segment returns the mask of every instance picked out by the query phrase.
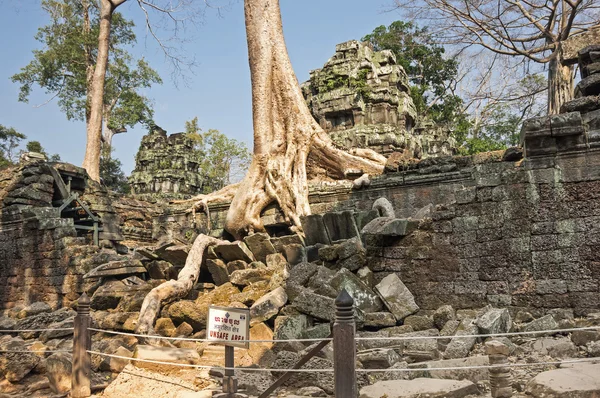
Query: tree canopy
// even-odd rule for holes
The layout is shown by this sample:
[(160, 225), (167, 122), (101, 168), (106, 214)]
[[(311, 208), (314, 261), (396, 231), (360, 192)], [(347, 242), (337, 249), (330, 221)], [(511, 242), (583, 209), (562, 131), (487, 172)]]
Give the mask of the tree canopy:
[(6, 127), (0, 124), (0, 167), (4, 167), (13, 164), (17, 161), (17, 149), (20, 144), (21, 140), (26, 139), (26, 136), (18, 131), (11, 127)]

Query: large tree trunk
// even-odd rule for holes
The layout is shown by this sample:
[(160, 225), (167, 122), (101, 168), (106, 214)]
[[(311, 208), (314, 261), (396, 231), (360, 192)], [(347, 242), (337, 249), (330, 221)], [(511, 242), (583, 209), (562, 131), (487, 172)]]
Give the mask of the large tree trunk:
[(100, 21), (98, 43), (98, 49), (96, 59), (96, 63), (88, 95), (90, 99), (89, 104), (89, 119), (87, 125), (87, 139), (86, 150), (83, 165), (91, 178), (96, 181), (100, 180), (99, 166), (101, 150), (102, 128), (102, 119), (104, 107), (104, 94), (106, 74), (108, 65), (110, 40), (112, 17), (116, 8), (127, 0), (101, 0)]
[(278, 0), (245, 0), (245, 15), (252, 84), (254, 139), (254, 157), (248, 172), (235, 195), (226, 219), (226, 230), (237, 238), (252, 232), (265, 230), (260, 219), (261, 211), (270, 203), (277, 202), (289, 223), (296, 227), (300, 226), (300, 217), (309, 214), (307, 164), (308, 155), (333, 177), (342, 179), (348, 169), (361, 169), (365, 173), (382, 173), (385, 157), (368, 150), (361, 151), (360, 156), (350, 154), (335, 147), (329, 137), (314, 119), (306, 104), (290, 61), (285, 44)]
[(548, 114), (551, 115), (560, 113), (561, 106), (566, 102), (572, 99), (574, 94), (573, 71), (573, 67), (563, 65), (559, 50), (559, 54), (549, 62), (548, 79)]

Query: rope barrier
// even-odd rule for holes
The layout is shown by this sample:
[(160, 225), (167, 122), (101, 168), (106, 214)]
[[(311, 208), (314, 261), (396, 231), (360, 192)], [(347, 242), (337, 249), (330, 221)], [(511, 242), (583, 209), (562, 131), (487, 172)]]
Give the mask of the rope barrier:
[[(488, 365), (471, 366), (445, 367), (417, 368), (403, 368), (395, 369), (391, 368), (385, 369), (356, 369), (356, 372), (365, 373), (398, 372), (417, 372), (443, 370), (462, 370), (483, 369), (506, 368), (537, 367), (536, 366), (556, 365), (591, 362), (600, 362), (600, 358), (583, 358), (585, 359), (559, 361), (537, 362), (533, 363)], [(132, 361), (179, 367), (203, 369), (235, 370), (247, 372), (284, 372), (307, 373), (334, 372), (334, 368), (316, 369), (291, 369), (287, 368), (281, 369), (276, 368), (272, 369), (262, 368), (243, 368), (216, 366), (185, 364), (176, 363), (145, 359), (141, 359), (109, 354), (93, 351), (86, 351), (89, 353), (95, 355)]]
[(31, 332), (35, 332), (56, 331), (72, 331), (75, 329), (73, 328), (60, 328), (56, 329), (27, 329), (7, 330), (0, 330), (0, 333), (12, 333)]
[(426, 340), (433, 339), (437, 340), (442, 339), (465, 338), (499, 337), (510, 336), (533, 335), (553, 333), (564, 333), (576, 331), (591, 330), (600, 330), (600, 326), (595, 326), (593, 327), (575, 328), (546, 330), (536, 331), (516, 332), (489, 334), (459, 335), (441, 336), (409, 336), (375, 337), (356, 337), (355, 340), (360, 341), (380, 340), (385, 341), (417, 340)]
[(0, 353), (33, 353), (37, 354), (54, 353), (70, 353), (73, 351), (61, 350), (45, 350), (47, 351), (39, 350), (34, 351), (28, 350), (0, 350)]
[[(94, 328), (88, 328), (91, 331), (110, 334), (131, 336), (134, 337), (149, 338), (163, 340), (183, 341), (200, 342), (208, 342), (212, 343), (231, 342), (228, 340), (201, 339), (182, 337), (169, 337), (154, 335), (150, 335), (130, 333), (106, 330)], [(328, 338), (320, 339), (314, 338), (312, 339), (300, 339), (278, 340), (277, 339), (271, 340), (236, 340), (236, 343), (243, 343), (247, 342), (254, 343), (276, 343), (283, 342), (281, 343), (294, 342), (313, 342), (332, 341), (332, 338)]]

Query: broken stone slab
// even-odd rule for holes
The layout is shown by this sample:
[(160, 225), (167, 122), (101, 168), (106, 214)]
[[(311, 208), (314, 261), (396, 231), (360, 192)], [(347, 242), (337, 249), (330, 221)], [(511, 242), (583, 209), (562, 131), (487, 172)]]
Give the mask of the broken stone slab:
[(600, 330), (576, 330), (571, 333), (571, 341), (578, 346), (585, 346), (591, 342), (600, 341)]
[(278, 316), (275, 320), (274, 335), (276, 340), (297, 339), (301, 338), (303, 333), (309, 326), (309, 317), (303, 314), (298, 315)]
[(302, 263), (290, 269), (290, 274), (288, 280), (288, 284), (295, 285), (304, 286), (308, 283), (311, 278), (317, 271), (319, 267), (316, 263)]
[(277, 252), (284, 253), (284, 246), (295, 245), (300, 245), (305, 246), (305, 239), (299, 234), (295, 233), (295, 234), (281, 236), (279, 237), (272, 237), (271, 242)]
[(52, 308), (47, 303), (43, 302), (35, 302), (25, 307), (19, 311), (16, 315), (16, 319), (22, 319), (31, 316), (43, 313), (48, 313), (52, 312)]
[(355, 307), (360, 309), (366, 313), (380, 312), (383, 308), (383, 304), (379, 296), (371, 289), (367, 286), (354, 274), (347, 269), (343, 268), (337, 272), (330, 282), (331, 285), (338, 293), (345, 289), (354, 300)]
[(410, 364), (407, 366), (411, 369), (423, 369), (423, 372), (411, 372), (409, 378), (416, 378), (425, 377), (437, 379), (464, 380), (468, 380), (474, 383), (489, 380), (489, 371), (485, 367), (490, 365), (489, 356), (476, 356), (466, 358), (439, 360)]
[(145, 265), (147, 271), (151, 279), (168, 280), (177, 279), (177, 269), (170, 263), (166, 261), (158, 260), (154, 260)]
[(219, 259), (206, 259), (206, 265), (212, 277), (214, 283), (218, 286), (222, 285), (230, 281), (229, 273), (226, 264), (223, 260)]
[(65, 394), (71, 390), (72, 360), (72, 355), (65, 353), (55, 353), (46, 359), (46, 372), (49, 380), (50, 388), (54, 394)]
[(267, 255), (276, 253), (276, 251), (272, 243), (271, 243), (269, 235), (266, 233), (254, 233), (256, 234), (249, 235), (244, 238), (244, 242), (248, 248), (253, 254), (256, 260), (259, 261), (266, 262)]
[(578, 111), (576, 112), (584, 113), (599, 109), (600, 109), (600, 96), (587, 96), (568, 101), (561, 106), (561, 113), (573, 112)]
[(432, 318), (428, 316), (416, 315), (410, 315), (404, 319), (403, 324), (411, 326), (415, 331), (420, 331), (432, 329), (434, 328), (434, 323)]
[(437, 329), (442, 330), (444, 326), (448, 321), (456, 319), (456, 313), (453, 307), (449, 305), (445, 305), (440, 307), (434, 312), (433, 317), (434, 324)]
[(331, 283), (336, 274), (336, 272), (325, 267), (319, 267), (316, 273), (312, 276), (310, 280), (306, 286), (312, 290), (316, 293), (327, 297), (336, 298), (339, 292)]
[(300, 312), (314, 317), (320, 319), (330, 321), (334, 320), (335, 308), (334, 299), (329, 297), (319, 295), (304, 288), (292, 302), (293, 306)]
[[(522, 326), (521, 331), (525, 332), (529, 332), (549, 330), (554, 330), (558, 329), (558, 324), (552, 315), (546, 315), (546, 316), (536, 319)], [(543, 333), (539, 334), (534, 335), (536, 336), (542, 336), (545, 334)]]
[(245, 269), (249, 266), (248, 265), (245, 261), (241, 260), (233, 260), (235, 261), (228, 262), (227, 265), (227, 272), (230, 274), (236, 271)]
[(381, 381), (369, 386), (365, 387), (360, 390), (359, 398), (420, 398), (424, 397), (433, 398), (462, 398), (471, 395), (476, 395), (479, 393), (476, 385), (468, 380), (451, 380), (418, 378), (411, 380), (395, 380)]
[(327, 213), (322, 217), (329, 237), (332, 243), (333, 242), (349, 239), (360, 236), (359, 232), (354, 219), (353, 212), (349, 211)]
[(512, 326), (512, 321), (508, 309), (500, 309), (492, 308), (483, 314), (476, 320), (476, 325), (478, 326), (480, 334), (496, 334), (509, 332)]
[(594, 74), (586, 77), (581, 80), (577, 85), (575, 89), (575, 98), (578, 98), (588, 96), (596, 96), (600, 94), (600, 74)]
[(379, 212), (376, 210), (370, 210), (368, 211), (364, 211), (355, 213), (355, 216), (354, 214), (356, 224), (359, 231), (363, 229), (368, 223), (377, 218), (380, 217)]
[(361, 241), (358, 237), (356, 237), (345, 241), (338, 245), (336, 249), (336, 256), (338, 260), (335, 267), (348, 269), (351, 271), (356, 271), (360, 268), (366, 265), (367, 260), (366, 255), (366, 251)]
[(268, 270), (267, 268), (250, 268), (242, 270), (238, 270), (231, 273), (229, 277), (230, 282), (236, 285), (241, 286), (247, 286), (253, 283), (261, 281), (268, 281), (271, 277), (273, 273), (272, 270)]
[(552, 136), (556, 137), (574, 135), (579, 135), (584, 133), (584, 130), (582, 118), (580, 112), (572, 112), (563, 114), (552, 115), (550, 120), (552, 133)]
[(143, 274), (147, 272), (141, 261), (132, 259), (126, 259), (128, 260), (114, 261), (98, 266), (83, 276), (84, 279), (112, 276), (123, 276)]
[(276, 289), (268, 293), (253, 304), (250, 310), (250, 322), (251, 326), (268, 320), (277, 315), (282, 307), (287, 303), (288, 297), (284, 288), (280, 286)]
[(170, 242), (159, 247), (154, 251), (154, 255), (178, 267), (184, 266), (189, 252), (190, 246), (183, 244), (178, 244), (174, 242)]
[(317, 244), (330, 244), (331, 240), (330, 239), (326, 228), (323, 220), (323, 216), (318, 214), (315, 214), (306, 216), (300, 218), (301, 224), (306, 237), (306, 245), (311, 246)]
[[(37, 366), (41, 358), (33, 353), (24, 352), (14, 353), (3, 353), (0, 357), (0, 374), (8, 381), (12, 383), (16, 383), (20, 381), (24, 378)], [(4, 339), (0, 340), (0, 350), (7, 351), (26, 351), (28, 350), (23, 339), (18, 337), (12, 338), (5, 337)]]
[(359, 269), (356, 274), (361, 281), (370, 288), (373, 288), (375, 284), (374, 274), (372, 270), (368, 267), (364, 267), (360, 269)]
[(476, 342), (477, 337), (459, 337), (462, 336), (473, 336), (478, 334), (479, 329), (471, 320), (465, 319), (461, 323), (455, 335), (451, 340), (444, 353), (444, 359), (450, 359), (463, 358), (468, 356)]
[(400, 237), (408, 235), (418, 227), (418, 221), (414, 220), (393, 218), (381, 217), (371, 221), (362, 229), (361, 233), (364, 235), (370, 235), (385, 236)]
[(373, 369), (385, 369), (390, 367), (401, 360), (401, 357), (397, 354), (395, 350), (390, 348), (381, 348), (377, 349), (372, 349), (358, 352), (357, 359), (363, 364), (364, 368)]
[(304, 330), (302, 334), (302, 338), (307, 339), (323, 339), (329, 337), (331, 334), (331, 325), (328, 323), (320, 323), (322, 324), (317, 324)]
[(390, 312), (395, 316), (399, 322), (408, 316), (417, 312), (419, 308), (415, 302), (414, 297), (412, 294), (396, 274), (390, 274), (375, 286), (375, 290), (380, 296), (383, 302)]
[[(316, 372), (314, 373), (294, 373), (290, 379), (284, 383), (284, 386), (288, 386), (297, 388), (315, 386), (319, 387), (329, 394), (333, 394), (334, 381), (332, 372)], [(281, 351), (277, 353), (277, 357), (271, 368), (282, 369), (291, 369), (301, 358), (301, 354), (285, 351)], [(302, 367), (305, 369), (321, 369), (332, 368), (332, 362), (326, 359), (317, 357), (313, 357)], [(284, 373), (278, 373), (274, 374), (278, 377)]]
[(245, 243), (241, 242), (235, 242), (227, 244), (222, 244), (214, 246), (214, 252), (226, 262), (237, 260), (242, 260), (248, 263), (250, 263), (256, 260), (252, 252), (248, 248)]
[(535, 398), (543, 398), (547, 397), (560, 398), (592, 398), (600, 396), (600, 364), (578, 364), (574, 366), (543, 372), (538, 375), (528, 382), (526, 389), (527, 394)]
[(370, 313), (364, 313), (364, 326), (367, 327), (380, 328), (391, 327), (396, 325), (396, 319), (392, 313), (386, 312), (374, 312)]
[(165, 347), (160, 347), (145, 345), (137, 345), (133, 355), (133, 364), (139, 368), (153, 369), (155, 370), (166, 369), (170, 369), (169, 365), (163, 365), (141, 361), (144, 360), (157, 361), (170, 363), (185, 364), (199, 364), (201, 360), (198, 352), (194, 349), (175, 348)]
[(532, 349), (540, 354), (562, 359), (567, 358), (572, 358), (577, 356), (578, 350), (574, 343), (567, 337), (557, 338), (546, 337), (544, 338), (539, 338), (534, 341), (531, 346)]
[[(438, 347), (437, 339), (422, 338), (425, 337), (435, 337), (439, 336), (439, 331), (436, 329), (427, 329), (429, 330), (409, 332), (401, 336), (409, 339), (404, 341), (404, 349), (403, 354), (405, 358), (410, 358), (410, 362), (419, 362), (437, 359), (441, 356)], [(410, 339), (410, 337), (415, 337), (415, 339)]]

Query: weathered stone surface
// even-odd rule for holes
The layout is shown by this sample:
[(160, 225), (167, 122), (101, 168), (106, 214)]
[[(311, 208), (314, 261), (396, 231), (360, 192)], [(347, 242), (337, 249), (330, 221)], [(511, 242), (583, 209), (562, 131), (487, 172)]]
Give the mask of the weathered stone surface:
[(4, 316), (0, 317), (0, 330), (9, 330), (13, 329), (16, 324), (16, 322), (14, 319), (7, 317), (2, 317)]
[(280, 309), (287, 303), (288, 297), (283, 287), (280, 287), (267, 294), (254, 303), (250, 309), (250, 319), (251, 325), (266, 321), (277, 315)]
[(409, 235), (418, 226), (418, 222), (406, 219), (380, 217), (375, 219), (370, 222), (362, 229), (361, 233), (365, 235), (374, 235), (398, 237)]
[(360, 390), (359, 398), (379, 398), (383, 397), (392, 398), (419, 398), (423, 397), (436, 398), (459, 398), (478, 393), (477, 385), (467, 380), (448, 380), (421, 378), (418, 378), (413, 380), (396, 380), (382, 381), (378, 382), (373, 385), (365, 387)]
[(596, 96), (600, 94), (600, 74), (594, 74), (586, 77), (581, 80), (577, 85), (575, 89), (575, 97), (577, 98), (587, 96)]
[(419, 331), (433, 329), (434, 327), (434, 323), (432, 318), (428, 316), (410, 315), (404, 319), (403, 324), (407, 325), (412, 327), (414, 331)]
[(309, 215), (301, 217), (301, 222), (306, 238), (306, 245), (311, 246), (317, 244), (330, 244), (329, 236), (327, 230), (323, 221), (323, 216), (318, 214)]
[(95, 278), (113, 276), (125, 276), (142, 274), (148, 272), (141, 262), (141, 261), (133, 259), (126, 259), (128, 260), (116, 261), (112, 261), (106, 264), (101, 265), (95, 268), (83, 276), (84, 279), (91, 278)]
[[(298, 388), (305, 387), (316, 386), (324, 390), (329, 394), (333, 394), (333, 373), (329, 372), (318, 372), (316, 373), (295, 373), (284, 385)], [(294, 353), (287, 351), (280, 351), (277, 355), (276, 359), (271, 368), (284, 369), (292, 368), (301, 358), (300, 354)], [(333, 366), (331, 361), (317, 357), (312, 357), (303, 368), (308, 369), (319, 369), (330, 368)], [(280, 374), (275, 375), (280, 377)]]
[(334, 299), (329, 297), (322, 296), (305, 289), (294, 299), (292, 301), (293, 306), (299, 311), (305, 314), (310, 315), (316, 318), (330, 321), (334, 319), (335, 308), (334, 305)]
[(397, 362), (402, 358), (397, 354), (395, 350), (388, 348), (382, 348), (380, 349), (374, 349), (363, 351), (358, 352), (357, 359), (362, 363), (365, 368), (374, 369), (385, 369), (390, 367)]
[(248, 248), (245, 243), (241, 242), (234, 242), (234, 243), (218, 245), (214, 247), (214, 252), (226, 262), (237, 260), (242, 260), (248, 263), (255, 261), (254, 255)]
[(234, 272), (235, 271), (246, 269), (248, 265), (245, 261), (241, 260), (236, 260), (227, 263), (227, 272), (230, 274)]
[[(60, 322), (66, 319), (71, 318), (76, 315), (75, 311), (65, 308), (61, 309), (51, 313), (42, 313), (19, 320), (13, 329), (26, 330), (36, 330), (48, 328), (49, 325), (55, 323)], [(25, 339), (30, 339), (39, 336), (42, 332), (21, 332), (20, 336)]]
[(267, 255), (276, 253), (276, 251), (272, 243), (271, 243), (269, 235), (265, 233), (255, 233), (255, 234), (244, 237), (244, 242), (250, 250), (254, 255), (255, 259), (258, 261), (266, 262)]
[(283, 251), (284, 256), (288, 263), (292, 266), (308, 261), (307, 252), (305, 247), (301, 244), (292, 244), (284, 246)]
[[(40, 361), (39, 357), (33, 353), (16, 353), (3, 353), (0, 356), (0, 375), (13, 384), (20, 381), (26, 376), (37, 366)], [(24, 341), (20, 338), (13, 338), (5, 337), (0, 340), (0, 350), (11, 351), (28, 351)]]
[(126, 284), (125, 281), (112, 280), (104, 284), (97, 289), (92, 296), (90, 305), (92, 309), (101, 310), (114, 309), (119, 305), (122, 299), (126, 297), (129, 298), (135, 295), (139, 292), (149, 292), (154, 286), (139, 280), (140, 284)]
[(577, 348), (574, 343), (565, 337), (556, 339), (552, 338), (539, 338), (534, 341), (531, 348), (543, 355), (548, 355), (554, 358), (558, 358), (562, 359), (567, 358), (572, 358), (577, 356), (578, 352)]
[(56, 394), (64, 394), (71, 390), (72, 359), (71, 354), (61, 353), (55, 353), (46, 359), (46, 366), (47, 374), (52, 392)]
[(375, 291), (379, 294), (388, 310), (395, 316), (398, 321), (402, 320), (409, 315), (413, 314), (419, 310), (419, 308), (414, 301), (414, 297), (402, 282), (396, 274), (391, 274), (386, 277), (375, 287)]
[(172, 337), (174, 334), (176, 327), (171, 319), (172, 318), (160, 318), (156, 320), (154, 327), (155, 331), (162, 336), (168, 337)]
[(164, 261), (158, 260), (154, 260), (147, 264), (146, 268), (151, 279), (158, 279), (171, 280), (177, 278), (177, 270), (171, 263)]
[(310, 279), (317, 271), (319, 267), (313, 263), (302, 263), (290, 269), (290, 274), (288, 280), (288, 284), (293, 285), (304, 286), (308, 283)]
[(273, 274), (272, 270), (268, 270), (267, 268), (247, 268), (249, 269), (239, 270), (232, 272), (229, 278), (232, 283), (239, 286), (247, 286), (253, 283), (261, 281), (268, 281)]
[(444, 353), (444, 359), (454, 359), (466, 357), (472, 349), (477, 339), (476, 337), (459, 337), (462, 336), (472, 336), (478, 334), (478, 327), (469, 320), (463, 320), (456, 333), (456, 336), (452, 338)]
[[(411, 364), (407, 367), (415, 369), (425, 369), (421, 372), (410, 373), (410, 378), (416, 378), (425, 377), (437, 379), (464, 380), (468, 380), (474, 383), (489, 380), (489, 373), (486, 367), (490, 365), (489, 356), (475, 356), (473, 357), (433, 361)], [(456, 369), (446, 369), (448, 368), (458, 368)]]
[(336, 252), (338, 261), (337, 259), (336, 267), (349, 269), (351, 271), (356, 271), (365, 265), (367, 260), (366, 257), (366, 251), (363, 246), (361, 240), (357, 237), (342, 242), (337, 248)]
[(375, 283), (374, 274), (372, 270), (368, 267), (364, 267), (360, 269), (359, 269), (356, 274), (359, 279), (367, 286), (372, 289), (374, 287)]
[(556, 398), (593, 398), (600, 395), (600, 379), (598, 376), (600, 373), (600, 364), (578, 364), (575, 366), (543, 372), (534, 377), (527, 385), (527, 393), (535, 398), (551, 397)]
[(359, 232), (356, 225), (352, 211), (345, 211), (343, 212), (327, 213), (323, 215), (323, 221), (324, 223), (331, 241), (332, 242), (349, 239), (360, 236)]
[(591, 342), (600, 341), (600, 330), (576, 330), (571, 333), (571, 340), (575, 345), (580, 346), (585, 346)]
[(493, 308), (488, 311), (482, 315), (476, 320), (476, 324), (478, 327), (481, 334), (493, 334), (506, 333), (511, 330), (512, 325), (512, 321), (509, 313), (507, 309), (497, 309)]
[(456, 313), (453, 307), (449, 305), (445, 305), (440, 307), (434, 312), (433, 317), (434, 324), (436, 328), (442, 330), (444, 326), (448, 321), (456, 319)]
[(214, 281), (215, 285), (219, 286), (229, 282), (229, 274), (226, 263), (219, 259), (206, 259), (206, 265)]
[(303, 333), (309, 326), (309, 320), (306, 315), (300, 314), (301, 315), (279, 316), (275, 319), (275, 324), (274, 333), (275, 339), (279, 340), (290, 339), (296, 339), (301, 338)]
[(140, 361), (143, 360), (157, 361), (170, 363), (189, 364), (199, 364), (201, 360), (198, 352), (194, 349), (187, 349), (150, 346), (140, 344), (136, 346), (133, 356), (133, 364), (139, 368), (156, 369), (169, 369), (168, 365), (163, 365)]
[(373, 312), (369, 313), (365, 313), (363, 318), (364, 326), (367, 327), (381, 328), (395, 326), (397, 321), (393, 314), (386, 312)]
[(302, 338), (311, 339), (323, 339), (329, 337), (331, 333), (331, 325), (328, 323), (321, 323), (307, 329), (303, 331)]
[(521, 329), (522, 331), (527, 332), (539, 331), (548, 330), (554, 330), (558, 328), (558, 325), (554, 318), (550, 314), (545, 316), (534, 320), (524, 325)]
[(17, 313), (16, 319), (22, 319), (31, 316), (43, 313), (47, 313), (52, 312), (52, 308), (46, 303), (42, 302), (35, 302), (25, 307)]
[(367, 313), (374, 312), (380, 312), (383, 308), (383, 304), (380, 298), (354, 274), (343, 267), (330, 281), (331, 285), (338, 293), (345, 289), (354, 300), (355, 307), (358, 308)]
[[(52, 323), (48, 325), (47, 330), (41, 333), (39, 337), (40, 341), (45, 342), (52, 339), (61, 338), (73, 335), (74, 317), (71, 317), (64, 320), (57, 322)], [(60, 330), (65, 329), (67, 330)]]

